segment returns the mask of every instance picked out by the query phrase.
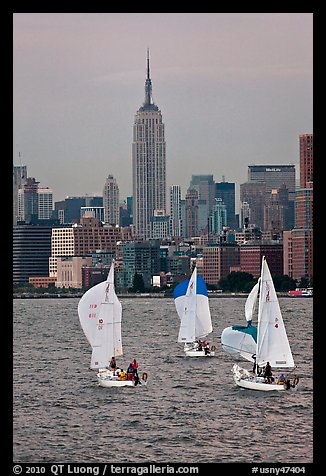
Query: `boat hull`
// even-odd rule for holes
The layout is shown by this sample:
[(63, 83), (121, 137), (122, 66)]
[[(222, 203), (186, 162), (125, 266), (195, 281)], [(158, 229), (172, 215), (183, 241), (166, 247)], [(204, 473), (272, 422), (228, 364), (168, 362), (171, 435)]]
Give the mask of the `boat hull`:
[(205, 352), (204, 351), (192, 350), (187, 350), (185, 349), (184, 351), (186, 356), (189, 357), (210, 357), (215, 356), (215, 352), (213, 351), (209, 352), (211, 353), (205, 354)]
[[(135, 380), (119, 380), (118, 375), (112, 371), (108, 369), (104, 369), (97, 373), (97, 378), (99, 386), (106, 387), (127, 387), (125, 386), (133, 387), (137, 386)], [(147, 384), (147, 373), (143, 371), (141, 381), (139, 379), (138, 385)]]
[(106, 387), (122, 387), (129, 386), (133, 387), (135, 386), (135, 382), (134, 381), (122, 380), (115, 380), (108, 378), (104, 378), (98, 377), (98, 382), (99, 386)]
[(284, 385), (280, 385), (273, 383), (267, 383), (246, 379), (239, 379), (241, 380), (234, 379), (236, 384), (240, 387), (253, 390), (264, 391), (282, 391), (286, 390)]
[(246, 370), (242, 368), (235, 364), (232, 369), (234, 381), (238, 386), (246, 389), (262, 391), (268, 392), (269, 391), (285, 391), (285, 384), (280, 385), (274, 382), (270, 383), (265, 382), (263, 377), (259, 377), (252, 375)]

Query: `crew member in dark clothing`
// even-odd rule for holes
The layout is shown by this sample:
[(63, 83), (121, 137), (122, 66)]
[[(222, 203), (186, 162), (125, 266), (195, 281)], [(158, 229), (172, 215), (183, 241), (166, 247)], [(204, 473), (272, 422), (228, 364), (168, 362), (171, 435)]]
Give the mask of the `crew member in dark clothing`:
[(272, 382), (272, 370), (271, 366), (269, 362), (267, 362), (267, 363), (264, 370), (264, 376), (267, 382), (270, 383)]

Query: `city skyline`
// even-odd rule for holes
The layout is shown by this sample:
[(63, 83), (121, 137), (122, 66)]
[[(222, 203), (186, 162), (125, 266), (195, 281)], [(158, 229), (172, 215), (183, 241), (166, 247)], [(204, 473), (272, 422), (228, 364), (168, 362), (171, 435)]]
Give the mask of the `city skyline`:
[(151, 74), (154, 85), (154, 100), (163, 112), (166, 131), (167, 194), (170, 185), (180, 185), (184, 196), (193, 174), (213, 174), (215, 182), (227, 181), (236, 183), (238, 204), (239, 185), (247, 180), (248, 165), (257, 164), (299, 164), (299, 135), (312, 132), (312, 13), (164, 14), (69, 13), (62, 14), (14, 13), (14, 165), (27, 165), (28, 175), (37, 178), (44, 187), (52, 187), (55, 202), (69, 195), (101, 194), (105, 179), (110, 173), (116, 178), (122, 198), (132, 195), (132, 167), (131, 154), (133, 117), (143, 98), (146, 52), (149, 47), (151, 54)]

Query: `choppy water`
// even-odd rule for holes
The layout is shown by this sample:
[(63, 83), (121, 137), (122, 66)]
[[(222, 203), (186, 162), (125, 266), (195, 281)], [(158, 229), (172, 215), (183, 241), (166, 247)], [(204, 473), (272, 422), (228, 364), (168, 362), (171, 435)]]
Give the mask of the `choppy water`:
[(244, 298), (217, 298), (210, 301), (214, 332), (210, 343), (217, 346), (216, 358), (188, 359), (176, 342), (178, 331), (178, 319), (172, 299), (123, 299), (123, 340), (125, 356), (117, 361), (125, 367), (134, 356), (140, 363), (140, 370), (149, 372), (148, 385), (134, 388), (103, 388), (97, 386), (95, 372), (89, 369), (91, 350), (79, 324), (77, 313), (78, 299), (14, 299), (14, 462), (101, 463), (105, 462), (156, 463), (255, 462), (308, 463), (313, 461), (313, 408), (312, 353), (313, 300), (281, 298), (280, 302), (300, 381), (296, 391), (269, 393), (243, 390), (235, 385), (231, 373), (233, 358), (221, 350), (218, 338), (225, 326), (244, 323)]

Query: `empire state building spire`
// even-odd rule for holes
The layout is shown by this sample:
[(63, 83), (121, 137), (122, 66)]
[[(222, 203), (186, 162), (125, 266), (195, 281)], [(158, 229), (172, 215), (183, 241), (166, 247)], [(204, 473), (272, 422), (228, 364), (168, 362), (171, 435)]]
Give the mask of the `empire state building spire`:
[(143, 111), (146, 110), (158, 110), (158, 107), (153, 103), (152, 98), (152, 82), (150, 76), (150, 66), (149, 53), (149, 49), (147, 49), (147, 75), (145, 83), (145, 100), (142, 107), (139, 109)]

